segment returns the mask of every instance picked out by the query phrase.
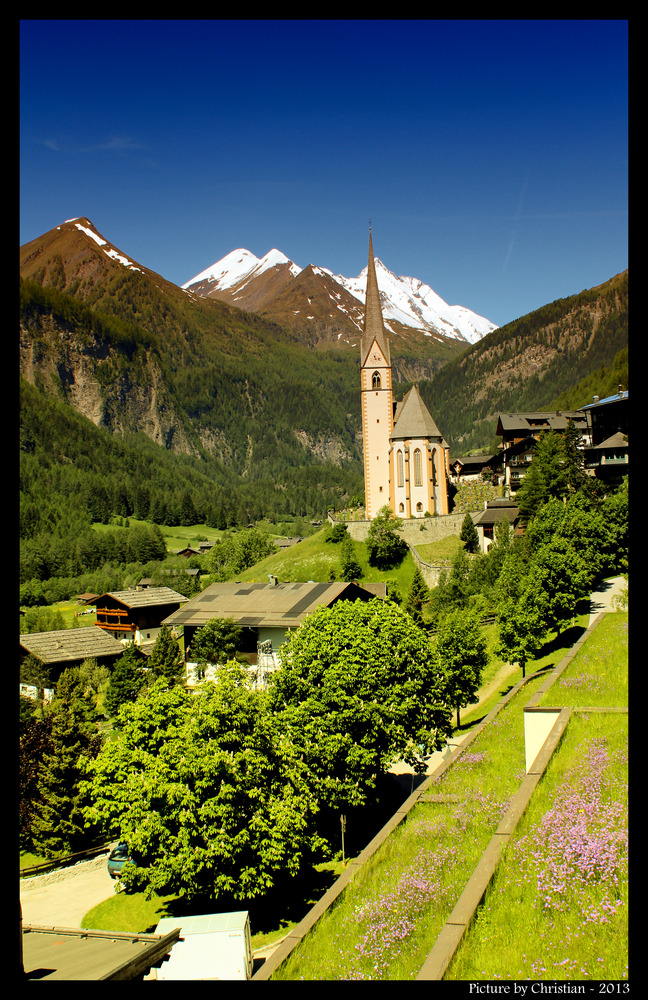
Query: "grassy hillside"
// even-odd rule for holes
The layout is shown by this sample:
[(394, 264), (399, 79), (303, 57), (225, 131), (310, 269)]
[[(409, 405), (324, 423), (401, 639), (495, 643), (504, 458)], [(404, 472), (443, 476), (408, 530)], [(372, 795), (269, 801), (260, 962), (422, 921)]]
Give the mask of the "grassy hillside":
[[(283, 551), (268, 557), (240, 575), (240, 580), (266, 583), (270, 574), (276, 575), (281, 582), (328, 581), (332, 570), (336, 571), (336, 578), (340, 580), (340, 545), (324, 541), (328, 529), (323, 528), (312, 536)], [(408, 553), (400, 566), (390, 570), (379, 570), (368, 565), (366, 544), (359, 542), (353, 542), (354, 555), (362, 569), (362, 575), (358, 582), (383, 582), (390, 581), (398, 590), (403, 598), (407, 594), (413, 578), (415, 566), (412, 556)]]

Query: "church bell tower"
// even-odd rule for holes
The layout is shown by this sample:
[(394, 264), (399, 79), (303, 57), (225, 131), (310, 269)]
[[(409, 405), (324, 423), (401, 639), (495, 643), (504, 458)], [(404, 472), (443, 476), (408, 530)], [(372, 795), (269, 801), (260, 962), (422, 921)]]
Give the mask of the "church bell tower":
[(390, 504), (390, 462), (389, 457), (390, 437), (393, 427), (392, 376), (389, 339), (384, 326), (373, 253), (372, 239), (370, 230), (364, 329), (361, 341), (361, 393), (366, 517), (371, 520), (381, 507)]

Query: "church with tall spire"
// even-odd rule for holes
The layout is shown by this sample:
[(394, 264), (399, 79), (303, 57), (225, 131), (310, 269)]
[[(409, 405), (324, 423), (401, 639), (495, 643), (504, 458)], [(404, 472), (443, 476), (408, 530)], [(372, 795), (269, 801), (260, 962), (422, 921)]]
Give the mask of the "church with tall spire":
[(373, 520), (381, 507), (388, 506), (398, 516), (406, 518), (448, 513), (448, 478), (449, 454), (448, 447), (415, 384), (400, 403), (394, 403), (389, 335), (384, 325), (370, 230), (364, 329), (361, 340), (361, 397), (366, 517)]

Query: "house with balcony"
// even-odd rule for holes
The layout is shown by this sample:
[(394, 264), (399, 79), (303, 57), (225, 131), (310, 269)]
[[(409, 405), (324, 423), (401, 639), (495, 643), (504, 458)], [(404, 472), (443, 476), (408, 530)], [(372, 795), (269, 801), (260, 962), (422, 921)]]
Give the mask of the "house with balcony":
[(629, 468), (629, 450), (628, 443), (629, 421), (629, 393), (620, 386), (618, 392), (602, 399), (595, 395), (592, 402), (581, 408), (589, 425), (589, 442), (585, 449), (584, 470), (612, 487), (620, 485)]
[(534, 448), (541, 434), (553, 430), (563, 434), (571, 421), (581, 433), (581, 446), (585, 449), (591, 442), (591, 424), (583, 410), (572, 411), (541, 411), (502, 413), (498, 415), (497, 434), (502, 438), (499, 447), (499, 460), (503, 472), (505, 489), (511, 494), (516, 492), (533, 459)]
[(158, 636), (164, 620), (175, 612), (188, 601), (188, 598), (168, 587), (148, 587), (142, 589), (110, 592), (102, 595), (96, 599), (97, 626), (123, 644), (133, 643), (145, 652), (152, 648)]

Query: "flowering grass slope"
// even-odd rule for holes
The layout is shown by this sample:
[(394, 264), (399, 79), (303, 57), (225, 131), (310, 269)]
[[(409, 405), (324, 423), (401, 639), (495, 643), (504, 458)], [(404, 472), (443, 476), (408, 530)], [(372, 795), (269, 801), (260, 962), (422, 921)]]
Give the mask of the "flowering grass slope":
[(494, 877), (482, 905), (447, 972), (445, 979), (569, 979), (616, 980), (627, 978), (628, 925), (627, 842), (627, 715), (589, 715), (572, 717), (567, 733)]

